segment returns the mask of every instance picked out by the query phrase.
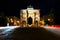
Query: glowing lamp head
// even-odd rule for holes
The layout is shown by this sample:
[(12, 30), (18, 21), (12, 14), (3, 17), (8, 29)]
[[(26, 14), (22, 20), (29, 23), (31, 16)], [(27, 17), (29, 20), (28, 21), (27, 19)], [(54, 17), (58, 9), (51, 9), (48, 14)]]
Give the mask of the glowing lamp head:
[(49, 22), (51, 19), (48, 19)]

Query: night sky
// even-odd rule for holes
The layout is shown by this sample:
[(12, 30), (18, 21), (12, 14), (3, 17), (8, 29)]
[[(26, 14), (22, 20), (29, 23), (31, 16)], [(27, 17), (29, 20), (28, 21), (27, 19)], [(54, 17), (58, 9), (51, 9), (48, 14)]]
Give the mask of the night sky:
[(26, 1), (22, 0), (18, 1), (19, 0), (14, 1), (16, 0), (13, 1), (9, 0), (11, 1), (7, 0), (9, 1), (2, 1), (4, 0), (0, 1), (0, 12), (4, 12), (6, 16), (15, 16), (19, 17), (19, 14), (20, 10), (25, 8), (26, 10), (27, 6), (32, 5), (33, 7), (41, 10), (41, 15), (44, 15), (49, 14), (51, 8), (54, 8), (56, 17), (58, 18), (58, 14), (60, 13), (60, 1), (58, 0), (24, 0)]

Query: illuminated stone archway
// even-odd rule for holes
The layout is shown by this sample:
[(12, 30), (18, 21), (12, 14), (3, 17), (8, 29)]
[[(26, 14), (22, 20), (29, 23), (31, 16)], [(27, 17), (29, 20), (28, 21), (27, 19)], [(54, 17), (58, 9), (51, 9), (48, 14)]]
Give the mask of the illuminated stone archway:
[[(22, 9), (20, 12), (20, 19), (22, 23), (23, 19), (25, 21), (27, 26), (31, 26), (30, 27), (35, 25), (35, 22), (36, 21), (38, 22), (36, 22), (38, 25), (36, 26), (41, 26), (39, 24), (40, 20), (40, 9), (35, 9), (30, 6), (31, 7), (29, 7), (26, 9)], [(30, 23), (30, 21), (31, 21), (31, 22)]]
[(22, 21), (22, 27), (25, 27), (26, 25), (26, 21)]
[(35, 21), (35, 27), (38, 27), (38, 21)]

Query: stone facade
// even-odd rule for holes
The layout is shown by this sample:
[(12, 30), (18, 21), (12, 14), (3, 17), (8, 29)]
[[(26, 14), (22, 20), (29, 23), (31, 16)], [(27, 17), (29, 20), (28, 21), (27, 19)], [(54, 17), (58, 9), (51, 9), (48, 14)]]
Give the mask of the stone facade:
[(20, 16), (21, 26), (26, 27), (35, 27), (36, 26), (37, 27), (41, 25), (39, 25), (40, 19), (40, 9), (35, 9), (31, 7), (26, 8), (28, 9), (24, 9), (20, 10)]

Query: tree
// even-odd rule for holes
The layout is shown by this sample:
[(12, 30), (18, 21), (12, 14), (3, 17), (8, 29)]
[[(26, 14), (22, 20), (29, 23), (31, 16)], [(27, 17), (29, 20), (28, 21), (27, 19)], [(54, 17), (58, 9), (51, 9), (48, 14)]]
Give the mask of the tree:
[(1, 12), (0, 15), (0, 26), (6, 26), (7, 24), (7, 20), (5, 14), (4, 16), (4, 12)]
[(55, 15), (55, 10), (52, 8), (51, 8), (49, 16), (51, 19), (51, 21), (54, 25), (55, 21), (54, 23)]
[(0, 16), (3, 17), (1, 16), (5, 16), (4, 13), (5, 12), (0, 12)]
[(50, 12), (50, 16), (54, 18), (54, 16), (55, 12), (53, 8), (51, 8)]

